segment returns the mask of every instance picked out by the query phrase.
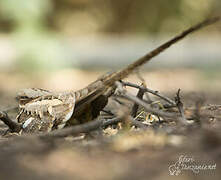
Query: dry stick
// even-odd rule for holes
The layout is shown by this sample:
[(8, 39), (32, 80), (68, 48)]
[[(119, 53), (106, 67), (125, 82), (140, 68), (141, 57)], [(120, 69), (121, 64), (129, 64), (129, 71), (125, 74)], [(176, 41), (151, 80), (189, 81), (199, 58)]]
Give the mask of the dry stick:
[(124, 86), (128, 86), (132, 87), (137, 88), (144, 91), (145, 92), (147, 92), (159, 97), (164, 100), (170, 104), (174, 106), (176, 106), (176, 103), (174, 101), (158, 92), (159, 91), (155, 91), (145, 87), (137, 85), (133, 83), (121, 81)]
[(132, 101), (142, 106), (143, 107), (149, 112), (156, 115), (163, 117), (174, 118), (178, 118), (178, 116), (172, 113), (165, 112), (161, 110), (156, 109), (148, 107), (148, 104), (147, 104), (143, 101), (139, 99), (131, 94), (127, 92), (125, 93), (123, 93), (125, 94), (120, 97), (122, 97)]
[(19, 124), (13, 121), (9, 118), (7, 113), (3, 112), (0, 111), (0, 120), (4, 122), (4, 124), (6, 124), (12, 132), (18, 132), (22, 129), (21, 124)]
[[(60, 138), (65, 137), (69, 135), (76, 135), (80, 133), (88, 133), (95, 130), (99, 129), (99, 128), (114, 124), (115, 124), (122, 121), (122, 119), (121, 117), (117, 117), (110, 120), (106, 121), (105, 121), (102, 119), (97, 119), (93, 121), (79, 125), (74, 126), (70, 127), (69, 127), (62, 129), (55, 130), (49, 133), (37, 134), (37, 138), (38, 137), (45, 139), (43, 138)], [(137, 121), (133, 119), (131, 120), (131, 124), (138, 127), (143, 129), (147, 129), (147, 126), (145, 125), (141, 122)]]
[[(104, 127), (110, 125), (115, 124), (122, 121), (122, 118), (118, 117), (112, 119), (111, 120), (105, 121), (103, 119), (99, 119), (83, 124), (70, 127), (69, 127), (62, 129), (55, 130), (49, 133), (36, 134), (38, 135), (36, 136), (44, 139), (53, 138), (60, 138), (65, 137), (69, 135), (76, 135), (80, 133), (88, 133), (95, 130), (99, 129), (100, 127)], [(147, 129), (148, 127), (141, 122), (135, 120), (131, 120), (132, 125), (136, 126), (143, 129)]]
[(199, 124), (198, 125), (202, 126), (201, 125), (201, 112), (204, 101), (202, 98), (200, 98), (196, 101), (195, 106), (194, 115), (194, 119), (196, 119), (195, 122)]
[[(103, 122), (102, 127), (104, 127), (118, 123), (122, 121), (122, 119), (118, 117), (117, 117), (104, 121)], [(146, 125), (141, 122), (134, 119), (131, 119), (131, 123), (132, 125), (142, 129), (147, 129), (148, 128), (147, 125)]]
[(164, 111), (152, 108), (149, 107), (148, 104), (147, 104), (143, 101), (129, 93), (125, 90), (123, 88), (122, 84), (120, 82), (116, 82), (116, 86), (118, 87), (118, 91), (123, 95), (117, 97), (120, 97), (125, 98), (134, 102), (142, 106), (143, 107), (149, 112), (153, 114), (158, 115), (162, 117), (174, 118), (178, 118), (179, 120), (179, 118), (176, 114), (165, 112)]
[(72, 127), (68, 127), (63, 129), (55, 130), (49, 133), (47, 133), (37, 134), (37, 136), (44, 139), (45, 138), (60, 138), (65, 137), (69, 135), (76, 135), (80, 133), (87, 133), (93, 131), (97, 129), (103, 125), (103, 120), (99, 119), (84, 124), (78, 125)]
[[(122, 119), (118, 117), (114, 117), (114, 118), (107, 120), (104, 121), (102, 127), (104, 127), (115, 124), (122, 121)], [(138, 121), (134, 119), (129, 120), (131, 121), (131, 125), (135, 126), (142, 129), (147, 129), (148, 127), (148, 126), (139, 121)]]
[(181, 120), (182, 124), (187, 124), (187, 121), (184, 113), (183, 104), (181, 101), (180, 96), (180, 89), (178, 89), (175, 99), (176, 104), (179, 111), (181, 115)]
[(207, 19), (200, 23), (195, 25), (184, 31), (170, 40), (164, 43), (137, 60), (133, 63), (129, 65), (125, 68), (124, 69), (112, 74), (110, 78), (110, 76), (106, 77), (109, 79), (104, 79), (105, 86), (106, 85), (111, 85), (115, 82), (125, 78), (126, 77), (133, 71), (144, 64), (148, 62), (154, 57), (158, 55), (177, 42), (185, 37), (189, 34), (204, 27), (212, 24), (220, 20), (220, 17), (216, 17), (208, 19)]
[[(118, 116), (117, 118), (113, 113), (111, 113), (112, 117), (112, 120), (111, 118), (109, 119), (104, 120), (103, 124), (102, 126), (104, 127), (115, 124), (122, 121), (121, 120)], [(141, 122), (134, 119), (131, 119), (131, 124), (139, 128), (146, 129), (147, 127), (146, 125)]]
[(117, 117), (107, 120), (104, 121), (102, 127), (106, 127), (111, 125), (116, 124), (122, 121), (121, 120), (119, 117)]
[(149, 127), (141, 122), (133, 119), (131, 119), (131, 123), (132, 125), (142, 129), (148, 129)]
[[(104, 121), (102, 127), (104, 127), (115, 124), (121, 122), (121, 119), (119, 117), (115, 117), (115, 118), (108, 120)], [(131, 124), (135, 126), (143, 129), (147, 129), (148, 128), (147, 125), (146, 125), (139, 121), (132, 119), (131, 122)]]
[[(137, 103), (134, 103), (131, 114), (132, 117), (136, 117), (139, 106)], [(143, 99), (143, 96), (145, 91), (144, 90), (139, 88), (139, 90), (136, 97), (140, 99)], [(145, 87), (143, 85), (140, 87)]]

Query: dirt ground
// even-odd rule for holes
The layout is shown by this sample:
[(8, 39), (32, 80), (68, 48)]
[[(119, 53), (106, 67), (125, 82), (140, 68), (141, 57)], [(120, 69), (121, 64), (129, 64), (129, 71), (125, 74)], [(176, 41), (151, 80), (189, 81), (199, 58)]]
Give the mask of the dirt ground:
[[(117, 130), (112, 128), (108, 128), (102, 131), (102, 136), (97, 131), (92, 138), (84, 138), (83, 134), (80, 134), (76, 137), (71, 136), (64, 138), (47, 140), (38, 138), (34, 136), (26, 137), (19, 137), (16, 135), (8, 137), (3, 136), (7, 126), (0, 123), (0, 179), (4, 180), (13, 179), (19, 180), (26, 179), (50, 179), (54, 180), (67, 179), (131, 179), (178, 179), (182, 180), (187, 179), (221, 179), (221, 107), (212, 105), (220, 105), (221, 96), (220, 95), (221, 86), (219, 78), (219, 73), (208, 76), (207, 73), (194, 70), (176, 69), (174, 70), (166, 70), (152, 71), (141, 74), (150, 89), (158, 90), (169, 97), (173, 99), (178, 88), (181, 88), (181, 97), (184, 104), (185, 108), (193, 108), (199, 99), (203, 99), (205, 106), (210, 106), (211, 108), (204, 111), (200, 115), (200, 122), (187, 127), (181, 126), (173, 122), (169, 123), (151, 122), (151, 128), (147, 130), (132, 129), (128, 130)], [(70, 89), (77, 89), (83, 87), (95, 79), (101, 72), (87, 72), (71, 70), (58, 72), (49, 74), (47, 76), (37, 75), (30, 76), (19, 74), (10, 74), (0, 73), (0, 110), (6, 110), (17, 105), (14, 99), (17, 90), (22, 88), (31, 87), (39, 87), (51, 90), (60, 91)], [(139, 82), (135, 74), (127, 80), (137, 83)], [(17, 115), (14, 110), (9, 114), (13, 119)], [(182, 166), (185, 165), (186, 169)]]

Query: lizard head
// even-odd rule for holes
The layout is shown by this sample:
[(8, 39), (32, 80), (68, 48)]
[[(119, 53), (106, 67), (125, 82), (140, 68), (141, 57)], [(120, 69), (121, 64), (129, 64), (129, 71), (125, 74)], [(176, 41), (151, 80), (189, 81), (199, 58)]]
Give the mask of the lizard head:
[(34, 99), (38, 98), (45, 95), (49, 95), (52, 93), (49, 91), (37, 88), (26, 88), (28, 89), (23, 89), (18, 92), (17, 91), (16, 99), (19, 103), (19, 106), (22, 106), (27, 103)]

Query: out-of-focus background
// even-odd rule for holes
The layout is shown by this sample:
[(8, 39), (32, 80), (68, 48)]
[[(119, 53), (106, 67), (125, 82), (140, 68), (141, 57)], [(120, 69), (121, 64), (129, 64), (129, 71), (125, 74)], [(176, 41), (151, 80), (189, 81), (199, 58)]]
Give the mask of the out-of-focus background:
[[(77, 89), (84, 86), (105, 72), (122, 67), (138, 58), (175, 35), (192, 25), (201, 21), (210, 16), (214, 16), (219, 14), (221, 6), (221, 0), (181, 0), (177, 1), (165, 0), (152, 1), (150, 0), (122, 0), (118, 1), (108, 0), (16, 0), (2, 0), (0, 3), (0, 91), (10, 93), (16, 91), (20, 88), (31, 87), (40, 87), (58, 91), (69, 89)], [(187, 91), (196, 90), (201, 90), (207, 88), (211, 90), (219, 90), (221, 86), (219, 82), (219, 71), (221, 63), (221, 35), (221, 24), (219, 23), (206, 28), (188, 37), (174, 46), (145, 66), (144, 78), (150, 86), (156, 89), (166, 91), (171, 91), (175, 90), (179, 87)]]
[[(166, 119), (157, 118), (149, 113), (144, 113), (144, 122), (148, 122), (148, 129), (140, 131), (134, 128), (129, 129), (129, 116), (126, 116), (122, 124), (126, 124), (126, 128), (108, 127), (103, 132), (101, 127), (98, 134), (89, 138), (71, 136), (59, 139), (44, 139), (34, 135), (26, 138), (8, 138), (4, 136), (6, 127), (0, 122), (0, 179), (6, 180), (15, 179), (52, 180), (93, 179), (104, 180), (121, 179), (181, 179), (201, 180), (214, 179), (220, 180), (221, 174), (219, 170), (221, 163), (220, 155), (221, 143), (220, 125), (221, 75), (221, 21), (192, 34), (163, 53), (155, 58), (143, 68), (141, 74), (149, 88), (160, 91), (168, 97), (173, 98), (177, 89), (181, 87), (181, 96), (187, 118), (192, 111), (193, 120), (187, 121), (193, 126), (185, 126), (174, 118), (174, 122)], [(37, 87), (54, 91), (76, 90), (87, 85), (105, 72), (121, 68), (147, 53), (157, 46), (191, 26), (209, 17), (220, 15), (221, 0), (0, 0), (0, 111), (8, 110), (13, 120), (17, 114), (15, 98), (16, 91), (29, 87)], [(140, 79), (134, 74), (128, 80), (140, 84)], [(170, 176), (168, 171), (174, 167), (179, 176)], [(179, 161), (182, 156), (186, 170), (179, 171), (181, 165)], [(213, 165), (217, 165), (215, 170), (205, 170), (204, 167)], [(204, 169), (198, 173), (192, 171), (193, 167)], [(215, 104), (218, 106), (206, 106), (209, 104)], [(191, 166), (185, 163), (185, 159), (189, 162)], [(135, 119), (141, 116), (141, 112)], [(119, 109), (120, 105), (114, 108)]]

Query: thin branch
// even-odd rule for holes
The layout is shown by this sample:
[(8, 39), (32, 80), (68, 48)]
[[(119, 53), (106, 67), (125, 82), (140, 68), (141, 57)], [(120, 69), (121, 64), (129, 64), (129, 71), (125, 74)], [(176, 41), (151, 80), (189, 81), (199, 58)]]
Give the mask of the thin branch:
[(148, 129), (149, 127), (141, 122), (133, 119), (131, 120), (131, 124), (141, 129)]
[(144, 91), (145, 92), (151, 93), (152, 94), (164, 100), (170, 104), (174, 106), (176, 106), (176, 103), (174, 101), (158, 92), (159, 91), (155, 91), (145, 87), (137, 85), (133, 83), (121, 81), (124, 86), (128, 86), (132, 87), (137, 88)]
[(9, 118), (7, 113), (3, 112), (0, 111), (0, 120), (4, 122), (4, 124), (6, 124), (9, 128), (11, 132), (17, 132), (17, 133), (22, 129), (21, 125), (15, 122)]
[(204, 101), (204, 99), (200, 98), (195, 102), (195, 105), (194, 116), (195, 122), (197, 122), (200, 126), (201, 124), (201, 111)]
[(158, 115), (162, 117), (175, 118), (179, 118), (176, 114), (165, 112), (164, 111), (152, 108), (149, 107), (148, 104), (147, 104), (143, 101), (129, 93), (124, 90), (121, 83), (120, 82), (116, 82), (116, 84), (118, 88), (119, 92), (123, 93), (121, 94), (123, 95), (117, 97), (120, 97), (125, 98), (134, 102), (142, 106), (143, 107), (149, 112), (153, 114)]
[(179, 111), (181, 115), (181, 121), (183, 124), (187, 124), (187, 119), (186, 119), (183, 107), (183, 103), (181, 102), (180, 93), (180, 91), (182, 90), (178, 89), (175, 99), (176, 104)]
[(111, 125), (116, 124), (122, 121), (121, 120), (119, 117), (117, 117), (107, 120), (104, 121), (102, 127), (106, 127)]
[[(65, 137), (69, 135), (76, 135), (82, 133), (88, 133), (95, 130), (99, 129), (101, 127), (105, 127), (109, 125), (115, 124), (122, 121), (123, 120), (119, 117), (117, 117), (110, 120), (106, 121), (102, 120), (104, 119), (99, 119), (86, 123), (79, 125), (74, 126), (65, 128), (63, 129), (55, 130), (51, 132), (47, 133), (37, 134), (38, 135), (36, 136), (44, 139), (51, 138), (61, 138)], [(144, 124), (143, 123), (132, 119), (131, 122), (131, 124), (135, 126), (143, 129), (147, 129), (148, 127)]]
[(124, 93), (126, 94), (122, 95), (122, 97), (132, 101), (142, 106), (143, 107), (149, 112), (153, 114), (158, 115), (162, 117), (174, 118), (178, 118), (178, 116), (176, 116), (176, 115), (172, 113), (164, 112), (164, 111), (152, 108), (149, 107), (148, 104), (147, 104), (143, 101), (141, 100), (129, 93)]
[(111, 85), (115, 83), (115, 82), (125, 78), (133, 71), (144, 64), (148, 62), (154, 57), (155, 57), (177, 42), (179, 41), (188, 35), (202, 28), (212, 24), (215, 23), (220, 20), (220, 17), (213, 17), (215, 18), (210, 18), (203, 21), (189, 28), (178, 35), (174, 37), (168, 41), (164, 43), (148, 53), (131, 64), (130, 64), (125, 68), (112, 74), (104, 79), (104, 84), (107, 85)]
[[(103, 127), (104, 127), (115, 124), (121, 122), (121, 118), (117, 117), (114, 118), (103, 122), (102, 128)], [(139, 121), (132, 119), (131, 118), (131, 123), (132, 125), (142, 129), (147, 129), (148, 127), (146, 125)]]
[(80, 133), (88, 133), (95, 130), (99, 128), (103, 125), (103, 121), (102, 119), (99, 119), (86, 123), (79, 125), (74, 126), (61, 129), (52, 131), (52, 132), (47, 133), (37, 134), (38, 137), (43, 138), (60, 138), (65, 137), (69, 135), (76, 135)]
[[(136, 117), (139, 106), (137, 103), (134, 103), (131, 114), (132, 117)], [(143, 99), (144, 91), (145, 90), (139, 89), (138, 93), (137, 93), (136, 97), (140, 99)], [(141, 87), (143, 87), (142, 85)]]

